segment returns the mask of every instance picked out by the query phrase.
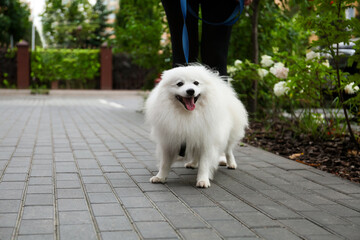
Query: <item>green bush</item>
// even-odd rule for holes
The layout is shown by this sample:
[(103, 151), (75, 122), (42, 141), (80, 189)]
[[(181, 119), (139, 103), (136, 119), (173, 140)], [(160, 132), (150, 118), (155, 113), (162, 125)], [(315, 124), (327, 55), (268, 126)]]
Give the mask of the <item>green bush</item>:
[(100, 63), (99, 56), (99, 49), (36, 49), (31, 55), (31, 76), (35, 81), (31, 84), (40, 86), (44, 85), (49, 86), (52, 81), (61, 81), (68, 88), (95, 88), (96, 83), (95, 81), (97, 76), (99, 76)]
[(16, 82), (17, 66), (16, 61), (17, 61), (16, 57), (17, 53), (17, 48), (9, 49), (11, 48), (7, 49), (0, 49), (0, 88), (16, 88)]

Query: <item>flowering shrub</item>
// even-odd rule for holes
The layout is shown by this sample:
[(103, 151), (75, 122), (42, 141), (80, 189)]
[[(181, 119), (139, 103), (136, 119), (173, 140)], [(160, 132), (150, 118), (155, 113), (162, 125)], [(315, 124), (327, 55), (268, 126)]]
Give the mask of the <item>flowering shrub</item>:
[[(262, 56), (259, 64), (254, 64), (247, 60), (241, 61), (237, 60), (233, 66), (229, 66), (228, 72), (233, 79), (233, 86), (250, 111), (252, 116), (263, 118), (267, 115), (277, 119), (282, 119), (289, 122), (297, 133), (310, 135), (314, 138), (325, 138), (335, 136), (350, 136), (351, 141), (360, 149), (360, 140), (359, 133), (352, 132), (351, 119), (360, 119), (360, 96), (359, 92), (360, 80), (360, 74), (350, 74), (342, 70), (340, 66), (345, 59), (339, 52), (339, 45), (354, 42), (357, 53), (347, 59), (348, 66), (357, 66), (360, 70), (360, 23), (359, 18), (348, 19), (345, 15), (345, 10), (354, 6), (356, 0), (327, 1), (323, 0), (311, 0), (307, 1), (279, 1), (287, 3), (284, 9), (289, 9), (288, 20), (285, 24), (298, 31), (300, 36), (305, 36), (311, 32), (314, 36), (312, 43), (305, 41), (298, 41), (295, 49), (292, 44), (287, 42), (289, 38), (279, 41), (288, 44), (279, 44), (278, 38), (274, 37), (273, 45), (260, 44), (259, 51), (268, 54)], [(260, 24), (259, 29), (261, 33), (259, 43), (265, 27)], [(275, 27), (272, 36), (281, 30)], [(240, 50), (241, 56), (248, 56)], [(257, 62), (257, 57), (254, 53), (253, 59)], [(273, 49), (280, 49), (280, 53)], [(290, 13), (293, 9), (294, 16)]]
[[(273, 58), (267, 55), (261, 56), (261, 64), (254, 64), (247, 61), (242, 62), (238, 59), (233, 66), (228, 67), (229, 74), (233, 79), (232, 83), (240, 98), (249, 105), (249, 97), (255, 97), (251, 87), (251, 80), (256, 78), (259, 82), (257, 100), (260, 107), (257, 113), (257, 117), (262, 117), (266, 115), (278, 118), (282, 118), (286, 115), (289, 122), (293, 124), (293, 128), (298, 134), (309, 133), (315, 138), (324, 138), (328, 137), (333, 133), (344, 130), (340, 127), (340, 117), (339, 113), (342, 106), (337, 95), (338, 90), (336, 86), (337, 74), (337, 70), (333, 69), (326, 58), (321, 56), (318, 52), (311, 51), (302, 57), (289, 55), (288, 53), (276, 53)], [(339, 72), (342, 78), (341, 91), (352, 96), (344, 103), (354, 107), (359, 107), (356, 101), (360, 98), (359, 89), (360, 79), (358, 78), (354, 81), (347, 73)], [(328, 109), (338, 109), (333, 111)]]
[[(253, 99), (256, 99), (258, 107), (255, 113), (258, 117), (262, 116), (267, 113), (267, 110), (272, 108), (273, 97), (272, 90), (274, 84), (276, 83), (277, 79), (274, 75), (269, 73), (270, 61), (268, 63), (268, 67), (264, 68), (257, 64), (252, 63), (248, 60), (243, 61), (237, 60), (234, 63), (234, 65), (228, 66), (228, 72), (231, 78), (233, 79), (231, 83), (238, 94), (239, 98), (243, 101), (247, 108), (247, 109), (251, 109), (251, 104)], [(258, 91), (256, 94), (252, 89), (253, 79), (258, 79)]]

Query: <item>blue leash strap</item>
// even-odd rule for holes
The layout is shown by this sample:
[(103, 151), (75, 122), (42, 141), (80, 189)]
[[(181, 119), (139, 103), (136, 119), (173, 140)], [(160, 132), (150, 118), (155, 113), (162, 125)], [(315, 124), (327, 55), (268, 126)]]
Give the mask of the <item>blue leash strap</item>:
[(187, 7), (187, 1), (185, 0), (180, 0), (181, 8), (183, 16), (184, 22), (182, 36), (182, 42), (185, 59), (187, 64), (188, 64), (189, 52), (189, 42), (188, 33), (186, 25)]
[(186, 25), (187, 10), (188, 11), (195, 17), (207, 24), (211, 25), (218, 26), (222, 25), (229, 26), (233, 25), (239, 18), (244, 8), (244, 0), (239, 0), (239, 4), (236, 7), (233, 12), (229, 17), (229, 18), (222, 22), (216, 23), (210, 22), (203, 19), (198, 16), (190, 7), (187, 3), (187, 0), (180, 0), (181, 9), (184, 21), (182, 37), (182, 41), (184, 54), (186, 62), (188, 65), (189, 53), (189, 42), (188, 33)]

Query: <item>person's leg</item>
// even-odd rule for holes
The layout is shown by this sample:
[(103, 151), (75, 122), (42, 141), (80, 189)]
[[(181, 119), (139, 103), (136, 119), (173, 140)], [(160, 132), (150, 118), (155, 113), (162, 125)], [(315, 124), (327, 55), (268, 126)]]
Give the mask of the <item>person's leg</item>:
[[(232, 27), (230, 26), (216, 26), (207, 24), (203, 22), (202, 28), (201, 45), (201, 58), (203, 63), (216, 70), (223, 76), (227, 75), (227, 63), (228, 47), (229, 45)], [(226, 0), (221, 2), (217, 0), (201, 0), (202, 15), (203, 19), (210, 22), (222, 22), (226, 20), (231, 14), (234, 10), (238, 2), (235, 0)]]
[[(183, 65), (186, 63), (183, 50), (182, 39), (182, 34), (184, 22), (180, 4), (180, 0), (161, 0), (166, 13), (167, 19), (169, 26), (171, 36), (172, 50), (173, 66)], [(189, 38), (189, 63), (197, 61), (198, 57), (199, 48), (198, 27), (198, 20), (191, 15), (192, 14), (187, 13), (186, 25), (187, 27)], [(188, 0), (188, 2), (194, 11), (198, 12), (199, 6), (198, 0)]]

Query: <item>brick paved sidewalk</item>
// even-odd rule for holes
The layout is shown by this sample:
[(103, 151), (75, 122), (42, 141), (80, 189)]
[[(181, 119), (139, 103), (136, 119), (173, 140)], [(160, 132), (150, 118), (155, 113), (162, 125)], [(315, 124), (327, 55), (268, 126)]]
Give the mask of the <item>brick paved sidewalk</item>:
[(195, 187), (196, 170), (186, 169), (179, 163), (174, 167), (167, 184), (151, 184), (148, 179), (157, 172), (154, 150), (155, 144), (149, 140), (148, 127), (144, 125), (144, 115), (135, 110), (141, 109), (143, 97), (135, 92), (54, 92), (49, 96), (31, 96), (24, 92), (0, 91), (0, 239), (171, 239), (286, 239), (360, 239), (360, 186), (312, 168), (251, 147), (236, 147), (235, 153), (239, 168), (231, 171), (220, 167), (210, 189), (200, 189)]

